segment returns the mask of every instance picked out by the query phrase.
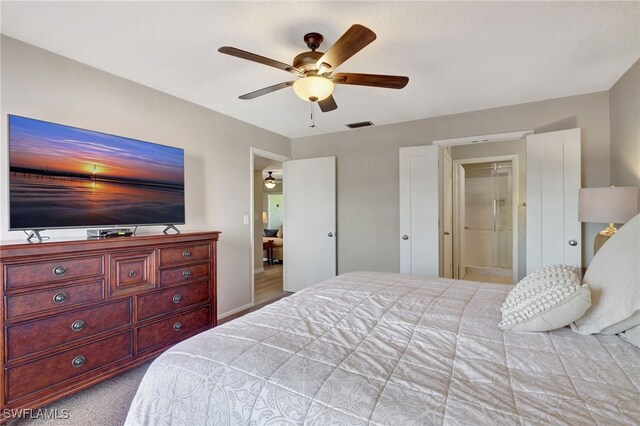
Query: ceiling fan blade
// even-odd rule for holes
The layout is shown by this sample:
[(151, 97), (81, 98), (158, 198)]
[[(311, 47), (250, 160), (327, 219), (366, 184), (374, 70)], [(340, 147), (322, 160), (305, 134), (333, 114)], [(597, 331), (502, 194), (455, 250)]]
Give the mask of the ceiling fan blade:
[(333, 82), (336, 84), (342, 84), (357, 85), (377, 87), (385, 88), (400, 89), (404, 88), (407, 85), (409, 78), (405, 76), (379, 75), (375, 74), (342, 73), (338, 73), (333, 76)]
[(338, 108), (336, 103), (335, 100), (331, 94), (329, 97), (323, 100), (318, 102), (318, 104), (322, 112), (327, 112), (332, 111)]
[(348, 29), (323, 55), (317, 62), (316, 65), (320, 73), (324, 74), (328, 71), (334, 70), (343, 63), (366, 46), (376, 39), (376, 34), (369, 29), (359, 24), (355, 24)]
[(248, 60), (287, 71), (299, 76), (302, 76), (303, 74), (300, 70), (296, 68), (291, 65), (281, 62), (272, 59), (239, 49), (233, 47), (225, 46), (218, 49), (219, 52), (247, 60)]
[(294, 81), (289, 81), (281, 83), (271, 86), (267, 87), (239, 96), (239, 98), (244, 100), (253, 99), (260, 96), (282, 89), (293, 85)]

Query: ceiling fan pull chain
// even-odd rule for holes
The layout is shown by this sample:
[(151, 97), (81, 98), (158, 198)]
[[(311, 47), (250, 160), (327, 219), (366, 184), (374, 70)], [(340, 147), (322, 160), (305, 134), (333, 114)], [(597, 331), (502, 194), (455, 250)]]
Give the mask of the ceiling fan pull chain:
[(316, 127), (315, 123), (314, 110), (314, 106), (315, 102), (311, 102), (311, 116), (310, 114), (311, 121), (311, 125), (308, 127), (314, 128)]

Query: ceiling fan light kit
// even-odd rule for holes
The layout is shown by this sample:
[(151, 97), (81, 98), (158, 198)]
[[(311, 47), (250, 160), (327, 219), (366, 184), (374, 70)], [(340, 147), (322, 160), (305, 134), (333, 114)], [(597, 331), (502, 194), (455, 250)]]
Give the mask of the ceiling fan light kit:
[(275, 188), (276, 184), (276, 180), (272, 175), (273, 172), (271, 171), (268, 172), (269, 175), (266, 179), (265, 177), (264, 183), (266, 188), (271, 189)]
[(315, 102), (324, 100), (330, 96), (331, 96), (334, 89), (334, 84), (330, 79), (317, 75), (311, 74), (298, 80), (293, 83), (293, 89), (297, 96), (306, 101)]
[(410, 79), (405, 76), (347, 73), (339, 73), (331, 77), (331, 73), (343, 63), (376, 39), (376, 33), (358, 23), (350, 27), (325, 53), (317, 51), (324, 38), (320, 33), (309, 33), (304, 36), (304, 40), (310, 50), (296, 55), (291, 65), (236, 48), (225, 46), (217, 50), (222, 53), (274, 67), (298, 76), (298, 80), (284, 82), (242, 95), (240, 99), (252, 99), (287, 87), (292, 86), (297, 96), (306, 101), (317, 102), (322, 112), (327, 112), (337, 109), (337, 105), (332, 95), (335, 84), (354, 85), (398, 89), (404, 88)]

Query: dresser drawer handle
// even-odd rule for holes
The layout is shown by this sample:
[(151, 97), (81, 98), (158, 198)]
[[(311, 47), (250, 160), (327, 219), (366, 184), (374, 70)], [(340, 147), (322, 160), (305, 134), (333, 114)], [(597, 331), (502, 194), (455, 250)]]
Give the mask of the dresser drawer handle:
[(83, 320), (77, 320), (72, 323), (71, 328), (74, 332), (76, 332), (80, 331), (85, 328), (86, 324)]
[(182, 301), (182, 296), (179, 294), (177, 294), (172, 297), (173, 303), (178, 304)]
[(60, 265), (61, 266), (56, 266), (53, 270), (53, 274), (56, 276), (60, 277), (64, 275), (65, 275), (68, 270), (66, 266)]
[(183, 251), (182, 255), (184, 258), (188, 258), (192, 256), (192, 252), (189, 250), (187, 249)]
[(74, 368), (78, 368), (84, 365), (86, 360), (84, 356), (76, 356), (72, 361), (72, 365)]
[(137, 274), (137, 272), (133, 270), (132, 270), (128, 272), (128, 276), (131, 278), (134, 278)]
[(176, 331), (176, 332), (181, 330), (182, 328), (182, 323), (180, 322), (176, 322), (173, 326), (173, 330)]
[(192, 274), (190, 270), (188, 269), (186, 269), (182, 271), (182, 276), (185, 278), (189, 278), (191, 275)]
[(55, 304), (60, 304), (64, 303), (67, 299), (68, 297), (66, 293), (62, 292), (55, 294), (52, 299)]

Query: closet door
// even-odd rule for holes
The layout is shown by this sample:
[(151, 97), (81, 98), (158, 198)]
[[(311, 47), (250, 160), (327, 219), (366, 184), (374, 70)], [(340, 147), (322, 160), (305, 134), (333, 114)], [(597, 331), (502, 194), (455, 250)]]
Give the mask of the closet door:
[(527, 175), (526, 246), (527, 273), (533, 272), (541, 267), (556, 264), (562, 264), (582, 266), (581, 224), (578, 220), (578, 194), (581, 183), (580, 158), (580, 128), (527, 136), (526, 146), (527, 158)]
[(296, 292), (317, 283), (335, 276), (337, 268), (336, 253), (336, 181), (335, 156), (300, 160), (284, 161), (283, 189), (284, 197), (284, 290)]
[(400, 273), (410, 274), (439, 276), (439, 233), (438, 216), (439, 212), (438, 163), (438, 146), (421, 146), (400, 148), (399, 158), (400, 182)]

